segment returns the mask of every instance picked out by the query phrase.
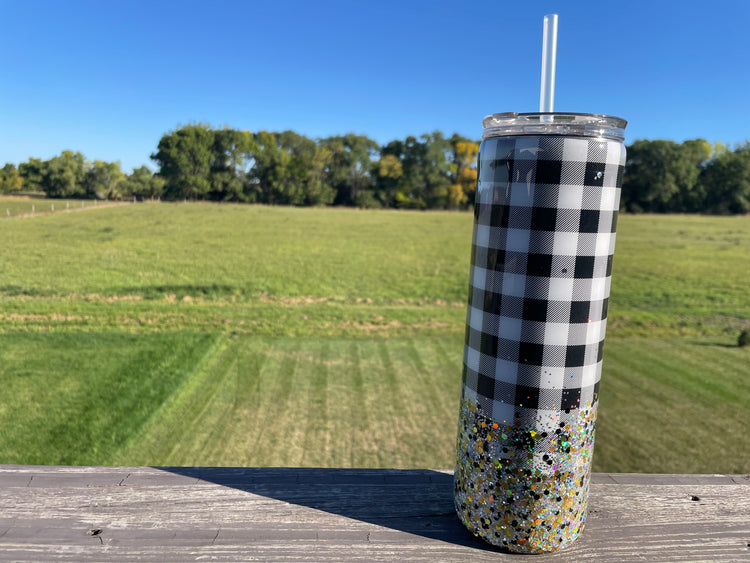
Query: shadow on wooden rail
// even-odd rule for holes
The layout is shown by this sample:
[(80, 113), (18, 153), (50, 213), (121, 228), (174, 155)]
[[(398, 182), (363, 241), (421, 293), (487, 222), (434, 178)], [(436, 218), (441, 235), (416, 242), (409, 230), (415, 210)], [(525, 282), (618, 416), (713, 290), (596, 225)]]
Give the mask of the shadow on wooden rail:
[(400, 532), (487, 551), (508, 552), (479, 540), (466, 530), (456, 515), (453, 503), (453, 473), (428, 470), (310, 468), (218, 468), (160, 467), (162, 470), (262, 496), (394, 530)]
[[(314, 561), (511, 561), (520, 558), (475, 539), (460, 523), (453, 509), (451, 472), (426, 470), (274, 468), (100, 467), (0, 465), (0, 561), (187, 561), (192, 560), (237, 561), (255, 560)], [(583, 535), (570, 547), (556, 554), (535, 556), (535, 561), (615, 562), (632, 561), (750, 561), (750, 475), (666, 475), (594, 473), (592, 479), (588, 518)]]

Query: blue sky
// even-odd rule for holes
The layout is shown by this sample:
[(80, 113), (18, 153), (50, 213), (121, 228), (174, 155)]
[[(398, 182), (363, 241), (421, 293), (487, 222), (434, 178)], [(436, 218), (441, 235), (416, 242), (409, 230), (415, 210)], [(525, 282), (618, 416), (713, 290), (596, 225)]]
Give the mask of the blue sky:
[(66, 149), (81, 151), (89, 160), (120, 160), (125, 171), (147, 163), (161, 136), (181, 124), (200, 122), (254, 131), (291, 129), (314, 138), (349, 132), (366, 134), (381, 143), (434, 130), (480, 138), (482, 117), (493, 112), (538, 110), (543, 15), (560, 14), (555, 110), (611, 114), (628, 119), (627, 143), (639, 138), (684, 140), (698, 137), (732, 144), (750, 139), (750, 1), (731, 0), (667, 2), (658, 0), (553, 2), (381, 1), (188, 2), (0, 0), (0, 163), (25, 161), (30, 157), (50, 158)]

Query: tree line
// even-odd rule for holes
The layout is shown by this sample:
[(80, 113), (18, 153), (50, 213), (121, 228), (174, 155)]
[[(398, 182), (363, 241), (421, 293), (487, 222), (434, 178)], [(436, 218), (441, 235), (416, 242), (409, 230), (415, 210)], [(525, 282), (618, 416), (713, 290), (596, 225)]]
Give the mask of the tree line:
[(658, 212), (734, 214), (750, 213), (750, 142), (736, 146), (733, 150), (720, 143), (712, 144), (702, 139), (696, 139), (679, 143), (663, 140), (640, 140), (627, 147), (627, 158), (623, 182), (621, 209), (632, 212)]
[(125, 175), (118, 162), (87, 161), (80, 152), (67, 151), (47, 161), (33, 158), (18, 165), (7, 164), (0, 171), (0, 192), (39, 191), (50, 197), (115, 199), (136, 198), (158, 198), (166, 200), (202, 200), (306, 206), (315, 205), (453, 209), (466, 207), (472, 202), (476, 181), (475, 161), (479, 143), (455, 134), (448, 139), (439, 131), (381, 145), (366, 136), (350, 134), (314, 140), (293, 131), (255, 133), (228, 128), (215, 129), (205, 124), (190, 124), (164, 134), (151, 157), (159, 169), (154, 175), (145, 165)]
[[(477, 174), (476, 163), (479, 142), (454, 134), (447, 138), (439, 131), (392, 141), (382, 146), (367, 136), (352, 134), (313, 139), (292, 131), (255, 133), (226, 127), (217, 129), (205, 124), (189, 124), (164, 134), (151, 158), (159, 169), (154, 173), (144, 165), (126, 175), (118, 162), (87, 161), (80, 152), (65, 151), (48, 161), (32, 158), (18, 165), (6, 164), (0, 171), (0, 193), (39, 191), (50, 197), (71, 198), (80, 197), (106, 199), (157, 198), (168, 200), (204, 200), (305, 206), (318, 205), (426, 209), (464, 209), (473, 205)], [(639, 140), (628, 146), (628, 156), (623, 180), (622, 209), (629, 212), (750, 213), (750, 142), (731, 148), (697, 139), (680, 143), (664, 140)]]
[(87, 161), (81, 153), (65, 150), (60, 155), (45, 161), (33, 157), (17, 166), (7, 162), (0, 171), (0, 193), (11, 194), (21, 192), (40, 192), (51, 198), (81, 198), (119, 200), (127, 197), (154, 198), (161, 196), (165, 183), (163, 178), (154, 173), (145, 165), (135, 169), (129, 174), (125, 174), (121, 169), (119, 162)]

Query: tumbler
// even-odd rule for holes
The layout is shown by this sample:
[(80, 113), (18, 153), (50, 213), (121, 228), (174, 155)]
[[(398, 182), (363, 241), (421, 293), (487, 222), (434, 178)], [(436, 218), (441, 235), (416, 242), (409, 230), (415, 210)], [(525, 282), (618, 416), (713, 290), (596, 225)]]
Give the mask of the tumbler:
[(483, 138), (478, 157), (478, 177), (473, 234), (454, 489), (455, 507), (460, 519), (471, 532), (494, 545), (525, 553), (557, 551), (571, 544), (582, 532), (586, 515), (616, 226), (625, 158), (624, 137), (625, 120), (603, 115), (563, 113), (501, 113), (485, 117)]

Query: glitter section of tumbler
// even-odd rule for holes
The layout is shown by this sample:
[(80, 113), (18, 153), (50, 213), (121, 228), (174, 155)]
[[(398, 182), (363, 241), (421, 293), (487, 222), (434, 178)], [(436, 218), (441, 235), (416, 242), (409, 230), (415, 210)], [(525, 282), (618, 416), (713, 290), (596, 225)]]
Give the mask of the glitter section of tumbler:
[(596, 406), (590, 403), (565, 415), (545, 421), (522, 422), (521, 417), (513, 424), (501, 425), (484, 415), (477, 404), (467, 399), (463, 404), (457, 445), (458, 459), (455, 480), (455, 506), (460, 519), (476, 535), (492, 544), (505, 546), (513, 551), (529, 553), (555, 551), (567, 547), (581, 534), (586, 517), (586, 506), (594, 441)]
[(625, 154), (620, 138), (600, 135), (625, 122), (615, 118), (567, 114), (550, 126), (539, 122), (538, 115), (496, 114), (484, 122), (496, 135), (485, 136), (480, 151), (464, 357), (463, 390), (457, 446), (457, 463), (454, 481), (456, 511), (469, 530), (486, 541), (519, 552), (557, 551), (569, 545), (581, 534), (585, 521), (616, 227)]

